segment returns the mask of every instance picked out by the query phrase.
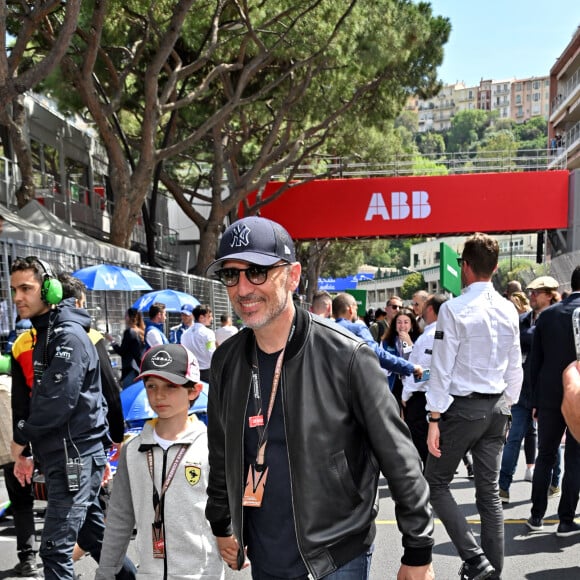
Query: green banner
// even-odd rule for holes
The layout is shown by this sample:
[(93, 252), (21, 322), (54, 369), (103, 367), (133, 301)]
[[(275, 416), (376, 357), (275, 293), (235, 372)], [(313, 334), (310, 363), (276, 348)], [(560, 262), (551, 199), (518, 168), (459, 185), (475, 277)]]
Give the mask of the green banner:
[(456, 251), (448, 245), (442, 242), (440, 244), (440, 281), (442, 288), (457, 296), (461, 294), (462, 285), (461, 278), (461, 268), (458, 262), (458, 255)]
[(364, 317), (366, 312), (367, 294), (367, 290), (353, 289), (349, 289), (345, 291), (354, 297), (357, 302), (357, 313), (359, 317)]

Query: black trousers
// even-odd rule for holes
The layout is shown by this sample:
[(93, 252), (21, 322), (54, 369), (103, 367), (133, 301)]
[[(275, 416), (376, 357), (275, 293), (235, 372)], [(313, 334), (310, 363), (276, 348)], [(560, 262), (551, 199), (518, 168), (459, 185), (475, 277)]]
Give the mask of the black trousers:
[(428, 452), (427, 440), (428, 430), (428, 423), (426, 419), (426, 396), (424, 392), (416, 391), (412, 395), (403, 408), (404, 419), (410, 430), (413, 442), (419, 453), (424, 468), (427, 460)]
[(580, 445), (567, 430), (566, 424), (562, 415), (560, 409), (553, 409), (539, 408), (538, 413), (538, 454), (536, 460), (532, 486), (532, 501), (531, 516), (538, 518), (543, 518), (547, 509), (549, 487), (551, 483), (552, 469), (555, 463), (562, 437), (566, 431), (566, 439), (564, 457), (564, 473), (561, 488), (561, 496), (558, 508), (559, 520), (570, 524), (574, 519), (580, 491)]
[(31, 483), (22, 487), (14, 475), (13, 469), (14, 464), (4, 465), (4, 475), (5, 483), (12, 510), (16, 535), (16, 544), (19, 561), (23, 562), (29, 560), (34, 560), (35, 556), (35, 529), (33, 508), (34, 500), (33, 487)]

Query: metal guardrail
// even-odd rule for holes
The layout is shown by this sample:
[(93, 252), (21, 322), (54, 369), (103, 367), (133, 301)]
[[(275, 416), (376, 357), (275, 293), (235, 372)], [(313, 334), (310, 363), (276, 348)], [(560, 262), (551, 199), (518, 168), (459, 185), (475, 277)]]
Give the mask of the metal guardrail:
[[(399, 155), (388, 161), (379, 163), (365, 163), (347, 158), (323, 158), (310, 165), (306, 164), (299, 167), (297, 172), (292, 175), (292, 179), (323, 178), (349, 178), (434, 175), (501, 172), (544, 171), (550, 169), (566, 169), (567, 155), (560, 156), (554, 164), (554, 155), (547, 149), (518, 150), (516, 154), (504, 151), (465, 152), (427, 155)], [(284, 173), (273, 176), (273, 180), (285, 180), (288, 174)]]

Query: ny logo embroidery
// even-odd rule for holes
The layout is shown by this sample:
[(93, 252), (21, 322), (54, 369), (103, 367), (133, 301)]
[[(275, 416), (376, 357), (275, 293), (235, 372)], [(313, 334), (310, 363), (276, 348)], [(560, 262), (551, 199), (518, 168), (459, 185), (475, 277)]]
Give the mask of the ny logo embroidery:
[(251, 230), (244, 224), (235, 226), (232, 233), (233, 233), (231, 244), (231, 247), (240, 247), (249, 245), (249, 241), (248, 237)]

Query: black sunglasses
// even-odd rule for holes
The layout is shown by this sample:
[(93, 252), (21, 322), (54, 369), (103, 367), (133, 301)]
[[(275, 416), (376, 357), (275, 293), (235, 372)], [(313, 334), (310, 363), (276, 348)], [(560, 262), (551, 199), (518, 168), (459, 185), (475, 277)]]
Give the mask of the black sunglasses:
[(269, 270), (290, 265), (289, 263), (283, 263), (269, 266), (252, 265), (245, 269), (233, 268), (223, 268), (215, 272), (216, 277), (227, 287), (234, 287), (239, 283), (240, 273), (243, 272), (250, 283), (254, 285), (261, 285), (265, 283), (267, 279)]
[(458, 265), (461, 267), (464, 264), (462, 263), (467, 263), (469, 262), (465, 259), (461, 257), (458, 257), (457, 260)]

